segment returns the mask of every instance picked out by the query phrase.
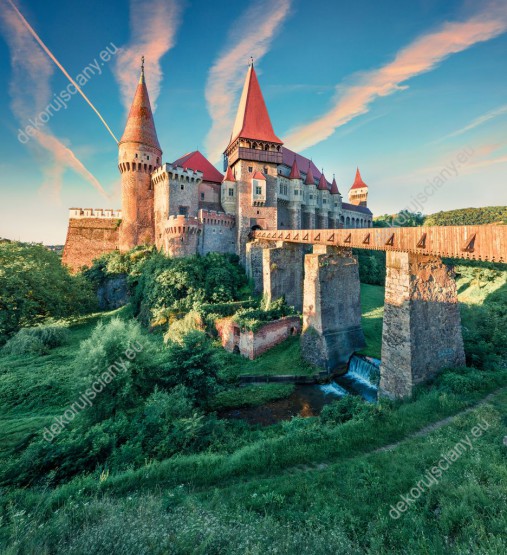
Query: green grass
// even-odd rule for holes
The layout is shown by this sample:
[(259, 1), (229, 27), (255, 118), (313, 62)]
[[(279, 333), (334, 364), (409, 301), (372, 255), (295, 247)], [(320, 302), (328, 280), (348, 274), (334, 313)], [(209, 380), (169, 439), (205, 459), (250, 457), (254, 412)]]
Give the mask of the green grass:
[(382, 333), (382, 323), (384, 307), (384, 287), (373, 285), (361, 284), (362, 325), (366, 342), (366, 346), (360, 353), (380, 359), (381, 355)]
[(216, 410), (241, 407), (249, 407), (261, 405), (271, 401), (287, 397), (294, 391), (295, 387), (293, 384), (260, 384), (248, 386), (232, 388), (217, 394), (211, 404), (211, 409)]
[(299, 336), (295, 337), (290, 337), (286, 340), (252, 361), (238, 354), (233, 354), (224, 352), (220, 355), (220, 359), (223, 365), (227, 367), (227, 372), (231, 375), (239, 376), (244, 375), (267, 375), (271, 376), (280, 375), (287, 375), (310, 376), (318, 372), (319, 370), (304, 360), (301, 356), (300, 343)]

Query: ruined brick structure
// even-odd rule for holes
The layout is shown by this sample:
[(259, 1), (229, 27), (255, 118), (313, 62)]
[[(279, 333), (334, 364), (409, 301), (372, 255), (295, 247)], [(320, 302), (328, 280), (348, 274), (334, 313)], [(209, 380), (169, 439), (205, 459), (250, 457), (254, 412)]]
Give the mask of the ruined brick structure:
[(291, 336), (298, 335), (301, 331), (301, 321), (299, 316), (290, 316), (269, 322), (261, 326), (258, 330), (254, 331), (242, 329), (229, 317), (217, 320), (216, 327), (223, 346), (228, 352), (237, 352), (252, 360), (256, 358), (262, 354)]
[[(366, 205), (368, 189), (358, 174), (349, 194), (350, 203), (343, 202), (335, 179), (330, 183), (311, 161), (286, 147), (274, 132), (254, 68), (252, 63), (248, 70), (229, 144), (225, 150), (225, 177), (198, 151), (188, 153), (171, 163), (162, 163), (162, 151), (158, 140), (143, 69), (123, 134), (119, 143), (118, 166), (121, 175), (122, 193), (121, 225), (116, 230), (117, 238), (104, 232), (113, 226), (105, 212), (94, 211), (93, 216), (86, 216), (91, 210), (71, 209), (68, 236), (64, 251), (64, 262), (74, 271), (91, 264), (94, 258), (116, 249), (126, 251), (138, 245), (151, 244), (171, 256), (183, 256), (210, 252), (237, 253), (246, 264), (246, 246), (252, 231), (258, 229), (276, 229), (355, 228), (372, 227), (372, 214)], [(104, 228), (103, 233), (89, 231)], [(98, 237), (99, 241), (92, 245), (93, 237)]]

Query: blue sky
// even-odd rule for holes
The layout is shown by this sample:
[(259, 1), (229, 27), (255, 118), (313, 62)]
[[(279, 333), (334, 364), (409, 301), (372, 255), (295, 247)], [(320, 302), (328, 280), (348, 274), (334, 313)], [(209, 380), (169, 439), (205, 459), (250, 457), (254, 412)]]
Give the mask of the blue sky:
[[(352, 184), (357, 165), (370, 189), (369, 204), (374, 214), (393, 213), (406, 207), (428, 212), (461, 207), (506, 204), (507, 140), (507, 1), (477, 2), (447, 0), (377, 1), (285, 0), (246, 3), (164, 0), (121, 0), (80, 2), (12, 0), (43, 42), (74, 79), (108, 47), (116, 53), (81, 87), (118, 138), (122, 134), (128, 104), (138, 78), (139, 55), (145, 53), (147, 83), (156, 106), (155, 123), (167, 163), (196, 148), (214, 159), (225, 147), (249, 59), (252, 54), (274, 128), (287, 145), (311, 157), (330, 179), (334, 172), (343, 195)], [(0, 103), (3, 156), (0, 165), (0, 237), (57, 244), (64, 243), (69, 207), (120, 207), (116, 143), (84, 99), (77, 94), (41, 128), (42, 135), (20, 144), (18, 133), (70, 84), (25, 28), (8, 0), (0, 0), (0, 69), (5, 85), (0, 91)], [(441, 176), (443, 184), (437, 191), (427, 187)], [(101, 186), (109, 198), (97, 191)]]

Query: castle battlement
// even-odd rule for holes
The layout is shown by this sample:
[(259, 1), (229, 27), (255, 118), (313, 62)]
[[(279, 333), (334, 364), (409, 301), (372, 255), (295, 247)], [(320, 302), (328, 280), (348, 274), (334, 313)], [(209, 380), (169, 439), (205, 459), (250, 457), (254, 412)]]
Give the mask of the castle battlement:
[(196, 217), (181, 215), (171, 215), (167, 220), (165, 224), (165, 229), (167, 234), (171, 235), (194, 234), (200, 233), (202, 229), (202, 225), (200, 219)]
[(152, 182), (157, 183), (169, 179), (184, 182), (198, 184), (202, 182), (203, 177), (203, 173), (200, 171), (190, 169), (186, 169), (180, 166), (174, 166), (168, 163), (164, 163), (152, 173)]
[(201, 222), (205, 225), (219, 225), (230, 228), (234, 228), (236, 219), (234, 216), (226, 214), (225, 212), (221, 212), (213, 210), (200, 209), (198, 213), (198, 217)]
[(122, 219), (122, 211), (118, 209), (117, 210), (111, 209), (104, 209), (96, 208), (98, 209), (86, 208), (69, 208), (69, 219), (99, 218), (108, 219)]

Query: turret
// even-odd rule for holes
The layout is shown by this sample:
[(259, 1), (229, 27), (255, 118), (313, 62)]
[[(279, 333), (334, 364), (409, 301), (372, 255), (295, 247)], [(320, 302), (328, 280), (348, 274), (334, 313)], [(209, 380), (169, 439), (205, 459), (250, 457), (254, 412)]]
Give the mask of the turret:
[(350, 203), (359, 206), (367, 206), (368, 190), (368, 185), (363, 182), (359, 169), (357, 167), (356, 173), (355, 180), (349, 191), (348, 195)]
[(297, 163), (296, 155), (294, 156), (294, 160), (289, 177), (290, 184), (289, 189), (289, 203), (288, 207), (290, 219), (289, 225), (291, 229), (300, 229), (302, 224), (302, 218), (301, 207), (303, 200), (303, 182)]
[(302, 226), (305, 229), (315, 229), (316, 224), (315, 215), (315, 210), (317, 203), (317, 195), (315, 181), (312, 170), (310, 161), (309, 160), (308, 168), (305, 180), (304, 195), (305, 200)]
[(151, 180), (151, 173), (161, 165), (162, 151), (159, 144), (156, 132), (144, 74), (144, 58), (143, 56), (140, 77), (123, 135), (119, 143), (119, 169), (121, 174), (122, 196), (122, 222), (120, 227), (119, 240), (120, 250), (125, 251), (141, 244), (153, 244), (155, 239), (154, 224), (154, 198)]
[(236, 180), (230, 167), (228, 167), (221, 186), (221, 201), (222, 207), (225, 212), (229, 214), (235, 215), (236, 213), (237, 194), (236, 187)]
[(341, 195), (338, 188), (335, 176), (333, 174), (333, 179), (330, 192), (331, 212), (331, 218), (330, 227), (335, 228), (341, 227), (341, 222), (342, 200)]
[(331, 210), (330, 194), (327, 181), (325, 177), (323, 169), (322, 170), (317, 189), (318, 191), (318, 206), (319, 212), (317, 220), (317, 228), (322, 229), (328, 228), (329, 222), (329, 210)]

